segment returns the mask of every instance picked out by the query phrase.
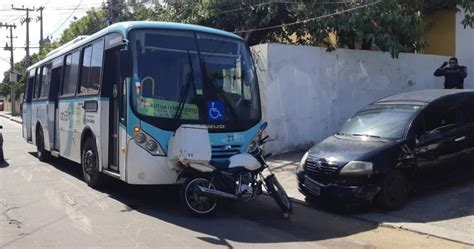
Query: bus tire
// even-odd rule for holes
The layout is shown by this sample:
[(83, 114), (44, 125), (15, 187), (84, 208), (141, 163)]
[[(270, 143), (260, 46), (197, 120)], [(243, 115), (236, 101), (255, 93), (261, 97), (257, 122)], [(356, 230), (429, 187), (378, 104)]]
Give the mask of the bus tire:
[(49, 151), (46, 151), (45, 147), (43, 131), (42, 130), (40, 127), (38, 127), (36, 135), (36, 139), (37, 155), (39, 160), (43, 162), (49, 161), (50, 155)]
[(84, 179), (87, 185), (95, 189), (99, 188), (103, 185), (104, 181), (104, 176), (99, 170), (99, 159), (95, 142), (93, 138), (87, 138), (84, 144), (82, 152), (81, 162)]

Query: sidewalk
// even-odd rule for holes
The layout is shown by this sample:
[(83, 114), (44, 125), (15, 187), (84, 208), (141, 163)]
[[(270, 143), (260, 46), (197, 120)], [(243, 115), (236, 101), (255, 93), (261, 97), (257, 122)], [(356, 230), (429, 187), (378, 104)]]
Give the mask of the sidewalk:
[(9, 112), (1, 111), (0, 113), (0, 117), (5, 118), (17, 123), (22, 124), (22, 121), (21, 116), (11, 116), (11, 113)]
[[(471, 179), (471, 181), (437, 189), (430, 192), (416, 195), (411, 198), (405, 207), (399, 210), (389, 212), (385, 212), (374, 208), (365, 213), (352, 215), (354, 217), (378, 224), (382, 226), (406, 230), (437, 237), (470, 245), (474, 245), (474, 183)], [(295, 170), (305, 152), (298, 152), (285, 154), (273, 157), (269, 161), (270, 167), (290, 197), (296, 202), (307, 205), (304, 201), (304, 197), (297, 189), (297, 181), (295, 175)]]

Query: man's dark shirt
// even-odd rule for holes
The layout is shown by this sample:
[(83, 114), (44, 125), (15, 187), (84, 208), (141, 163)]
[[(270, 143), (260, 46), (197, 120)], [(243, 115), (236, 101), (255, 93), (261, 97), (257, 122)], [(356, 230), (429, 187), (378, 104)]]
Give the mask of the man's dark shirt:
[(438, 68), (434, 73), (435, 76), (440, 77), (438, 76), (443, 76), (445, 77), (445, 81), (444, 86), (446, 89), (451, 89), (455, 88), (460, 89), (464, 89), (464, 80), (467, 76), (467, 71), (466, 67), (462, 66), (457, 66), (453, 68), (446, 67), (444, 68)]

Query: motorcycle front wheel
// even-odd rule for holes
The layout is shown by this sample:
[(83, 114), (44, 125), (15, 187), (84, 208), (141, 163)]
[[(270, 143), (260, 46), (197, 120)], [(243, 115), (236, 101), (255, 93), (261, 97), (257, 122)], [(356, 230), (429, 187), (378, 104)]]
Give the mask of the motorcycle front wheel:
[(278, 181), (274, 174), (272, 174), (265, 178), (265, 185), (266, 183), (267, 190), (271, 196), (275, 199), (276, 203), (279, 205), (283, 212), (287, 213), (291, 213), (292, 211), (292, 204), (290, 199), (285, 191)]
[(208, 180), (204, 178), (196, 178), (192, 177), (187, 179), (183, 185), (181, 186), (180, 197), (181, 204), (187, 212), (193, 215), (198, 216), (208, 216), (214, 213), (216, 209), (217, 205), (217, 200), (216, 198), (203, 195), (199, 189), (199, 186), (206, 188), (215, 189), (214, 184)]

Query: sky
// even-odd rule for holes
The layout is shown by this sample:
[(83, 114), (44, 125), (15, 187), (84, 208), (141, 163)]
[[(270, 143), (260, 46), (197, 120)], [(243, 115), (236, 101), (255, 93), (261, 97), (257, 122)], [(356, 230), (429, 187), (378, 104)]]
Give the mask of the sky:
[[(16, 7), (21, 8), (35, 8), (35, 10), (44, 5), (43, 16), (43, 37), (52, 36), (52, 40), (58, 40), (64, 29), (66, 29), (75, 18), (79, 18), (85, 15), (87, 11), (94, 7), (100, 7), (104, 0), (13, 0), (0, 0), (0, 22), (11, 24), (18, 26), (13, 31), (13, 36), (17, 37), (13, 42), (15, 47), (25, 47), (26, 43), (26, 23), (22, 25), (20, 20), (26, 16), (26, 11), (17, 11), (11, 10), (12, 4)], [(3, 73), (10, 68), (10, 52), (3, 49), (6, 43), (10, 44), (9, 33), (9, 29), (2, 27), (0, 30), (0, 81), (3, 80)], [(40, 13), (39, 11), (30, 11), (30, 16), (32, 20), (29, 25), (30, 33), (30, 47), (39, 47), (40, 33), (40, 22), (36, 21)], [(26, 53), (24, 48), (14, 48), (14, 59), (15, 63), (23, 59)], [(39, 48), (30, 48), (30, 55), (39, 51)]]

